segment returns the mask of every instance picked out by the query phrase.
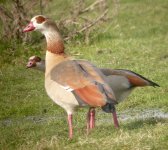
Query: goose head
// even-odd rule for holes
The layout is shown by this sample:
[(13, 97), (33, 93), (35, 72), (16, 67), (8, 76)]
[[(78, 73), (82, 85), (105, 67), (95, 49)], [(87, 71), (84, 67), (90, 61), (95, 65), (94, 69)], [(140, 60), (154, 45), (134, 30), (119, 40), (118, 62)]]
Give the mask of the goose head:
[(28, 61), (27, 66), (27, 68), (31, 68), (36, 67), (39, 65), (37, 64), (41, 64), (41, 58), (37, 56), (31, 56)]
[(47, 30), (53, 28), (57, 30), (58, 30), (58, 29), (55, 22), (48, 18), (48, 17), (42, 15), (38, 15), (34, 17), (33, 17), (30, 22), (23, 30), (23, 32), (28, 32), (37, 30), (43, 33)]
[(42, 15), (38, 15), (34, 17), (33, 17), (28, 25), (24, 28), (23, 32), (28, 32), (36, 30), (41, 30), (39, 31), (45, 30), (45, 23), (47, 22), (48, 18)]

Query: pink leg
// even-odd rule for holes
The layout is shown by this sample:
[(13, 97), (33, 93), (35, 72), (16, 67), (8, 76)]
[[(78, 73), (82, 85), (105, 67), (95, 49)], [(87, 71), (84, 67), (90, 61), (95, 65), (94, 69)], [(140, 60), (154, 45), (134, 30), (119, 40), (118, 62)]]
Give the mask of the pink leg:
[(87, 116), (87, 134), (89, 134), (89, 130), (94, 128), (95, 126), (95, 109), (93, 108), (89, 108), (89, 110)]
[(90, 108), (90, 129), (93, 129), (95, 126), (95, 109), (94, 108)]
[(72, 121), (72, 114), (68, 114), (68, 118), (69, 132), (69, 138), (72, 139), (73, 134)]
[(115, 110), (112, 114), (113, 116), (114, 126), (115, 128), (119, 128), (119, 125), (116, 112)]

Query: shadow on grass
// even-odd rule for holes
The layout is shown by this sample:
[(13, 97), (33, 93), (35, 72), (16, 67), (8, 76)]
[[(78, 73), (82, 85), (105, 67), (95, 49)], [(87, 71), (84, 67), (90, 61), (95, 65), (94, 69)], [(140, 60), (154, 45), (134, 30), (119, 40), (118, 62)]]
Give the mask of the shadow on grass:
[(149, 118), (147, 119), (135, 120), (124, 125), (122, 126), (126, 129), (131, 130), (135, 129), (142, 128), (146, 125), (155, 125), (159, 123), (166, 123), (167, 122), (168, 124), (168, 120), (167, 119), (159, 118)]

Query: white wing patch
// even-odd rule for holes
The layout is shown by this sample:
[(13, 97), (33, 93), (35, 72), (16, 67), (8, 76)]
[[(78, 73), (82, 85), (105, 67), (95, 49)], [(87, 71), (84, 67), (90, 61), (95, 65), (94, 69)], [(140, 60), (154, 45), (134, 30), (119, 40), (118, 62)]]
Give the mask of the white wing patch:
[(72, 88), (68, 86), (64, 86), (60, 85), (62, 88), (69, 92), (71, 92), (75, 89), (72, 89)]

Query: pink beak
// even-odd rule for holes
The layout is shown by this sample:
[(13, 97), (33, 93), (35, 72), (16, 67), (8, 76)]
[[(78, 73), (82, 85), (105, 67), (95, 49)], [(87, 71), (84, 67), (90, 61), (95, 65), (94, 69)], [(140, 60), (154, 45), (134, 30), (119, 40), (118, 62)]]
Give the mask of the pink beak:
[(30, 22), (23, 30), (23, 32), (26, 32), (33, 31), (35, 28), (32, 22)]
[(26, 66), (27, 68), (31, 68), (36, 66), (35, 62), (31, 60), (29, 60)]
[(28, 62), (26, 66), (27, 68), (31, 68), (32, 66), (32, 62)]

